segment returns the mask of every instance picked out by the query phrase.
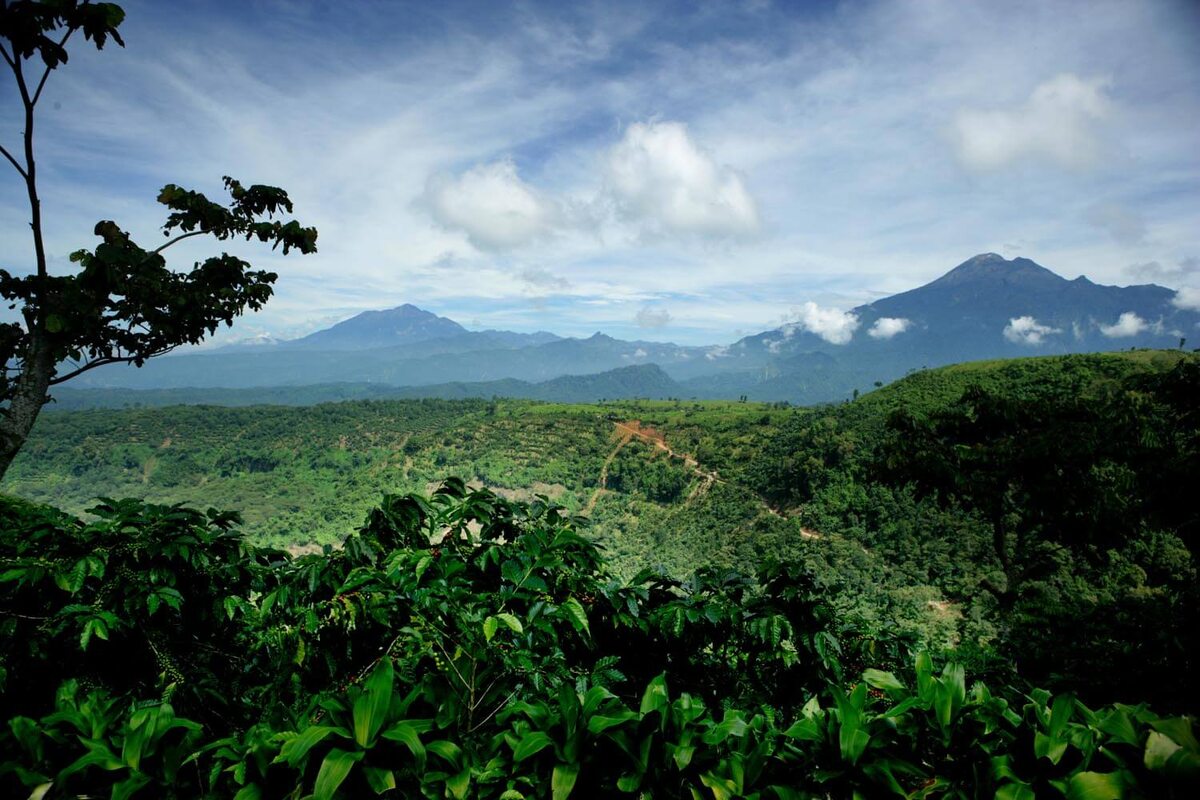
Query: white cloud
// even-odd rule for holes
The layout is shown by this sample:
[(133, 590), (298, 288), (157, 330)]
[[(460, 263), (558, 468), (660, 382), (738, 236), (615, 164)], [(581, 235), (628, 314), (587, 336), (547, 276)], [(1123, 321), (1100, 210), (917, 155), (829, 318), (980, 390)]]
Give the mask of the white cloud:
[(462, 230), (476, 247), (486, 250), (506, 250), (529, 244), (549, 231), (557, 215), (555, 204), (521, 179), (513, 162), (507, 159), (476, 166), (456, 178), (442, 173), (435, 174), (428, 181), (424, 196), (425, 204), (436, 221), (446, 228)]
[(1195, 311), (1200, 311), (1200, 287), (1181, 287), (1176, 293), (1172, 300), (1172, 304), (1181, 309)]
[(1104, 143), (1099, 127), (1112, 112), (1111, 103), (1105, 94), (1107, 79), (1085, 79), (1070, 73), (1062, 73), (1038, 85), (1023, 104), (1009, 109), (963, 110), (956, 116), (953, 133), (959, 159), (968, 168), (984, 171), (997, 169), (1028, 159), (1051, 163), (1074, 169), (1082, 169), (1094, 165), (1104, 150)]
[(1032, 316), (1024, 316), (1016, 318), (1012, 318), (1003, 330), (1003, 337), (1013, 343), (1035, 346), (1041, 344), (1046, 337), (1053, 334), (1061, 333), (1061, 329), (1052, 327), (1038, 323)]
[(648, 222), (671, 233), (713, 236), (748, 235), (758, 231), (760, 223), (757, 205), (738, 174), (728, 166), (720, 166), (692, 140), (685, 125), (677, 122), (652, 122), (629, 125), (621, 141), (608, 153), (607, 172), (609, 191), (624, 215)]
[(1151, 328), (1147, 322), (1134, 312), (1130, 311), (1121, 314), (1117, 322), (1111, 325), (1099, 325), (1100, 331), (1104, 336), (1112, 338), (1131, 337), (1139, 334)]
[(883, 317), (876, 320), (867, 333), (873, 338), (878, 339), (890, 339), (897, 335), (906, 331), (911, 325), (911, 320), (904, 318), (897, 318)]
[[(860, 323), (856, 315), (836, 308), (823, 308), (811, 301), (806, 303), (797, 311), (797, 319), (794, 326), (812, 333), (833, 344), (843, 345), (849, 342)], [(789, 334), (794, 328), (784, 330)]]
[(635, 323), (640, 327), (645, 328), (659, 328), (668, 324), (672, 318), (670, 313), (666, 309), (652, 306), (644, 306), (639, 309), (634, 318)]

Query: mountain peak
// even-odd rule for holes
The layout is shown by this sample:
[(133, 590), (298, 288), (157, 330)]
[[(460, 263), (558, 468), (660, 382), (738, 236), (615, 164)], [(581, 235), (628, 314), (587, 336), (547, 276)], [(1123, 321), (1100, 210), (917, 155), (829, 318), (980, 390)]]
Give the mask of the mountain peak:
[(1027, 258), (1019, 257), (1009, 260), (996, 253), (989, 252), (977, 255), (964, 262), (928, 285), (945, 287), (970, 283), (1001, 281), (1005, 283), (1054, 284), (1065, 282), (1065, 279)]
[(296, 341), (296, 345), (311, 349), (327, 349), (331, 350), (364, 349), (406, 344), (461, 335), (468, 331), (456, 322), (420, 308), (408, 302), (390, 309), (364, 311), (329, 328), (316, 332)]

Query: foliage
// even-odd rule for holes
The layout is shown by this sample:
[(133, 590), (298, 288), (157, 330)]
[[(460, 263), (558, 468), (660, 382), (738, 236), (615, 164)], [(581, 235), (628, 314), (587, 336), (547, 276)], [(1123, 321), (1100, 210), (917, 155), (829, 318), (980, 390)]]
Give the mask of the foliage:
[[(114, 797), (454, 797), (686, 796), (723, 798), (922, 797), (1185, 797), (1197, 787), (1200, 759), (1190, 718), (1160, 718), (1140, 705), (1091, 709), (1068, 695), (967, 683), (962, 666), (948, 664), (937, 674), (927, 653), (899, 674), (872, 668), (843, 676), (827, 609), (802, 567), (773, 564), (752, 577), (703, 571), (684, 584), (648, 574), (624, 583), (610, 577), (599, 549), (576, 533), (573, 520), (545, 502), (515, 503), (451, 480), (432, 496), (389, 496), (342, 548), (293, 559), (249, 546), (231, 529), (229, 516), (127, 502), (103, 506), (98, 522), (85, 524), (48, 509), (16, 504), (4, 507), (0, 616), (21, 636), (5, 636), (5, 730), (0, 735), (0, 787), (8, 796), (50, 798), (107, 793)], [(242, 659), (191, 654), (182, 670), (138, 655), (173, 625), (194, 641), (244, 653)], [(31, 554), (30, 537), (41, 547), (63, 539), (44, 559)], [(125, 571), (118, 588), (108, 576), (110, 568)], [(45, 619), (27, 619), (34, 605)], [(224, 685), (220, 698), (204, 689)]]
[[(46, 414), (6, 479), (5, 489), (82, 514), (96, 494), (135, 495), (157, 502), (242, 508), (251, 540), (308, 553), (335, 542), (378, 501), (379, 492), (427, 492), (441, 474), (456, 473), (509, 499), (552, 498), (570, 513), (588, 513), (584, 535), (606, 548), (606, 564), (624, 579), (650, 567), (682, 581), (701, 568), (752, 570), (772, 559), (801, 563), (829, 606), (836, 631), (854, 629), (868, 642), (898, 642), (942, 652), (992, 682), (1026, 680), (1057, 690), (1075, 690), (1087, 702), (1150, 700), (1164, 710), (1194, 711), (1200, 703), (1187, 676), (1198, 650), (1194, 521), (1186, 502), (1196, 473), (1195, 356), (1140, 351), (961, 365), (912, 376), (850, 404), (814, 409), (781, 409), (749, 403), (624, 402), (585, 406), (512, 401), (368, 401), (295, 408), (169, 408)], [(983, 493), (932, 491), (898, 467), (939, 453), (962, 460), (957, 476), (982, 488), (970, 457), (1022, 490), (1007, 499), (1011, 565), (1002, 567)], [(895, 409), (905, 409), (921, 427), (956, 419), (953, 434), (987, 446), (958, 452), (946, 441), (900, 435), (885, 424)], [(621, 442), (633, 420), (654, 431), (675, 455), (642, 438)], [(887, 664), (899, 664), (901, 649), (888, 645)]]

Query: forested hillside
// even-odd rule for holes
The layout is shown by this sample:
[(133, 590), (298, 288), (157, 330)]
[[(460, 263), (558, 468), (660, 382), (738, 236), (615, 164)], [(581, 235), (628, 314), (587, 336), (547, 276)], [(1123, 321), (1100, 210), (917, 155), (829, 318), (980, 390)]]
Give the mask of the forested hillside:
[[(386, 492), (428, 492), (450, 474), (518, 501), (541, 496), (586, 519), (583, 530), (605, 548), (610, 569), (627, 577), (646, 567), (683, 579), (702, 567), (743, 568), (773, 557), (806, 563), (840, 617), (922, 647), (953, 648), (984, 670), (1017, 661), (1037, 679), (1128, 700), (1153, 698), (1176, 708), (1196, 703), (1194, 691), (1174, 677), (1192, 642), (1186, 631), (1195, 614), (1194, 513), (1181, 500), (1195, 474), (1196, 425), (1186, 412), (1197, 359), (1170, 350), (971, 363), (916, 374), (843, 405), (801, 409), (747, 403), (625, 402), (573, 406), (523, 401), (361, 401), (309, 407), (183, 407), (46, 414), (3, 486), (8, 492), (82, 514), (99, 495), (239, 510), (252, 540), (301, 553), (340, 543)], [(1132, 679), (1133, 663), (1159, 679), (1147, 685)], [(1117, 670), (1086, 669), (1099, 653)], [(1076, 649), (1059, 646), (1069, 631)]]
[[(1190, 497), (1200, 465), (1200, 359), (1172, 351), (974, 363), (915, 375), (850, 403), (804, 410), (745, 403), (623, 402), (588, 406), (509, 401), (362, 401), (317, 406), (100, 410), (46, 414), (3, 488), (72, 512), (10, 499), (1, 504), (0, 671), (7, 705), (0, 784), (8, 794), (203, 797), (359, 797), (366, 792), (431, 797), (706, 796), (1189, 797), (1200, 783), (1200, 757), (1190, 716), (1200, 705), (1193, 679), (1200, 623), (1194, 550), (1198, 516)], [(101, 493), (214, 510), (91, 499)]]

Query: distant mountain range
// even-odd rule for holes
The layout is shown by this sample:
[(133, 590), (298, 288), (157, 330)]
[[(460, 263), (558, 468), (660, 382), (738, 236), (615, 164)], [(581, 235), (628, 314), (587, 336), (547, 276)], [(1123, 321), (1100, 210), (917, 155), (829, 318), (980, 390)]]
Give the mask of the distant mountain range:
[[(725, 345), (698, 347), (656, 342), (618, 340), (598, 332), (589, 338), (562, 338), (546, 332), (469, 331), (458, 323), (408, 304), (387, 310), (366, 312), (299, 339), (153, 359), (142, 368), (108, 367), (87, 373), (71, 383), (74, 388), (201, 390), (325, 386), (324, 395), (467, 397), (510, 396), (579, 401), (610, 397), (748, 398), (806, 403), (833, 401), (920, 368), (987, 358), (1125, 349), (1132, 347), (1176, 347), (1186, 337), (1200, 338), (1200, 313), (1174, 306), (1175, 291), (1155, 285), (1121, 287), (1096, 285), (1083, 276), (1069, 281), (1026, 258), (1008, 260), (992, 253), (975, 256), (929, 284), (855, 308), (835, 332), (802, 320)], [(217, 402), (212, 391), (177, 392), (181, 401)], [(281, 388), (272, 395), (313, 393)], [(70, 403), (86, 402), (76, 390)]]

